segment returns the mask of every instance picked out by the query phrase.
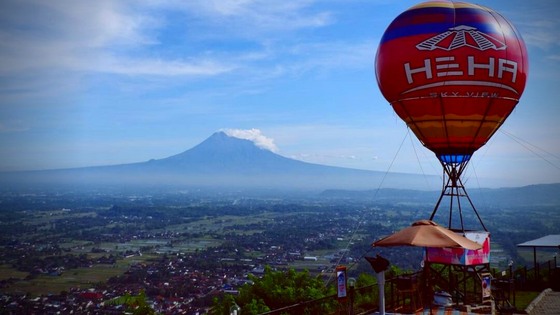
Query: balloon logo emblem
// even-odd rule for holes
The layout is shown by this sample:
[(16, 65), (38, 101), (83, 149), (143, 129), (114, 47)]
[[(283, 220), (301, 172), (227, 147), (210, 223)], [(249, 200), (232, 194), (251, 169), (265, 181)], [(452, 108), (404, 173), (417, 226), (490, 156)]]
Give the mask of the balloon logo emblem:
[[(423, 145), (434, 153), (444, 169), (444, 187), (442, 195), (457, 199), (466, 194), (461, 181), (461, 175), (473, 154), (488, 142), (513, 111), (524, 91), (528, 72), (528, 61), (527, 50), (523, 40), (513, 25), (497, 12), (487, 7), (464, 2), (448, 1), (427, 1), (414, 6), (403, 12), (392, 21), (382, 36), (375, 59), (375, 66), (377, 81), (380, 90), (395, 112), (406, 124)], [(461, 228), (464, 229), (461, 211)]]

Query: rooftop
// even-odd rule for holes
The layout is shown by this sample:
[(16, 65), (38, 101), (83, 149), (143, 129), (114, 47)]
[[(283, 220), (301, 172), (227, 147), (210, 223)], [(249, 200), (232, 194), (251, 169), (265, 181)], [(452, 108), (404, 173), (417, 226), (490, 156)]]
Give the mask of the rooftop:
[(536, 239), (522, 243), (517, 245), (519, 247), (560, 247), (560, 234), (557, 234), (553, 235), (549, 235)]

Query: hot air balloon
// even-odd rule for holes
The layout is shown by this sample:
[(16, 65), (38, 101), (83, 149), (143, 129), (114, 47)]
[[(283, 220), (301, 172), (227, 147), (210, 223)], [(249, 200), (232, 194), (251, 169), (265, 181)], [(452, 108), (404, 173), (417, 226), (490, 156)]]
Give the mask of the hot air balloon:
[[(528, 59), (525, 45), (520, 35), (510, 22), (493, 10), (479, 5), (452, 1), (428, 1), (412, 7), (398, 16), (389, 26), (382, 37), (376, 56), (375, 65), (379, 88), (396, 113), (408, 126), (424, 146), (433, 152), (444, 168), (444, 188), (430, 220), (434, 217), (443, 196), (463, 196), (466, 192), (461, 181), (461, 175), (472, 155), (491, 138), (517, 105), (525, 87), (528, 70)], [(451, 229), (451, 213), (448, 224)], [(461, 214), (461, 224), (463, 229), (463, 219)], [(478, 217), (485, 230), (482, 220)]]

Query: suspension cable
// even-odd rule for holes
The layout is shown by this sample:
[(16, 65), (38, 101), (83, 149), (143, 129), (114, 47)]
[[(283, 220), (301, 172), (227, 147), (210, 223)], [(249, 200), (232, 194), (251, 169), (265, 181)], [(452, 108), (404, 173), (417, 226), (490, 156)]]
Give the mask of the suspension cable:
[(411, 136), (410, 138), (410, 128), (407, 128), (407, 135), (410, 140), (410, 142), (417, 160), (419, 166), (422, 173), (424, 179), (426, 183), (426, 187), (431, 188), (428, 181), (427, 176), (423, 169), (422, 165), (417, 152), (416, 147), (412, 138)]
[[(390, 171), (396, 159), (404, 144), (406, 139), (409, 135), (409, 128), (400, 144), (388, 168), (384, 173), (382, 178), (378, 186), (374, 192), (373, 199), (374, 201), (376, 198), (378, 193), (382, 187), (386, 178)], [(360, 217), (343, 251), (343, 253), (338, 260), (336, 265), (338, 266), (344, 257), (347, 252), (357, 233), (364, 219), (366, 212), (365, 210)], [(360, 258), (356, 260), (346, 268), (350, 270), (374, 248), (370, 246), (368, 250), (362, 254)], [(326, 288), (330, 284), (334, 276), (334, 273), (331, 274), (325, 283)]]
[(552, 166), (557, 169), (560, 169), (560, 166), (555, 164), (544, 156), (544, 155), (537, 152), (537, 150), (543, 152), (548, 155), (560, 160), (560, 157), (537, 146), (527, 141), (520, 138), (520, 137), (516, 136), (511, 133), (501, 129), (499, 129), (502, 133), (506, 135), (526, 149)]

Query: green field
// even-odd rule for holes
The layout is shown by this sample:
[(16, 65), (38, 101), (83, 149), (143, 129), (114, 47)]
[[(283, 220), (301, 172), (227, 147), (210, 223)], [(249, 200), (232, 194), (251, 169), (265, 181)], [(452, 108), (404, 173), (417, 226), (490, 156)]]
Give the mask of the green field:
[(1, 279), (6, 279), (10, 277), (18, 279), (14, 284), (2, 289), (5, 293), (28, 293), (34, 296), (49, 294), (58, 294), (62, 291), (67, 291), (73, 288), (79, 288), (83, 289), (92, 287), (97, 283), (106, 281), (110, 278), (124, 273), (131, 265), (147, 261), (155, 257), (150, 255), (142, 255), (120, 260), (115, 265), (96, 265), (90, 268), (79, 268), (64, 271), (60, 276), (42, 275), (37, 276), (31, 279), (25, 279), (28, 273), (18, 271), (6, 265), (0, 266)]
[[(133, 239), (125, 242), (104, 242), (98, 243), (66, 239), (57, 232), (58, 226), (53, 223), (57, 220), (69, 220), (75, 218), (92, 218), (98, 215), (94, 212), (76, 212), (65, 210), (56, 210), (52, 211), (36, 211), (25, 217), (23, 224), (37, 226), (36, 234), (27, 234), (25, 238), (34, 239), (46, 232), (51, 236), (60, 237), (59, 247), (65, 250), (69, 250), (72, 255), (79, 255), (86, 254), (89, 259), (96, 259), (102, 256), (112, 256), (121, 257), (125, 251), (140, 251), (143, 255), (124, 258), (119, 258), (114, 265), (95, 264), (90, 268), (83, 268), (64, 270), (61, 275), (57, 276), (43, 274), (30, 277), (30, 273), (19, 271), (6, 264), (0, 266), (0, 280), (13, 279), (2, 290), (8, 293), (14, 292), (29, 293), (34, 296), (45, 294), (55, 294), (75, 288), (89, 288), (112, 277), (123, 274), (133, 264), (146, 261), (162, 254), (180, 252), (185, 253), (219, 246), (224, 242), (215, 236), (225, 232), (240, 234), (250, 234), (262, 232), (258, 229), (242, 229), (249, 224), (265, 223), (278, 215), (270, 213), (244, 217), (229, 215), (225, 215), (217, 217), (204, 217), (194, 222), (169, 225), (160, 230), (152, 230), (153, 233), (163, 232), (168, 233), (197, 233), (202, 236), (191, 238), (179, 237), (165, 238)], [(111, 223), (107, 226), (96, 226), (91, 229), (111, 229)]]
[(541, 292), (533, 291), (517, 291), (515, 297), (515, 306), (517, 310), (525, 310), (528, 306), (540, 293)]
[(0, 280), (6, 280), (12, 278), (18, 279), (22, 279), (28, 276), (30, 274), (26, 272), (19, 271), (7, 265), (0, 265)]

